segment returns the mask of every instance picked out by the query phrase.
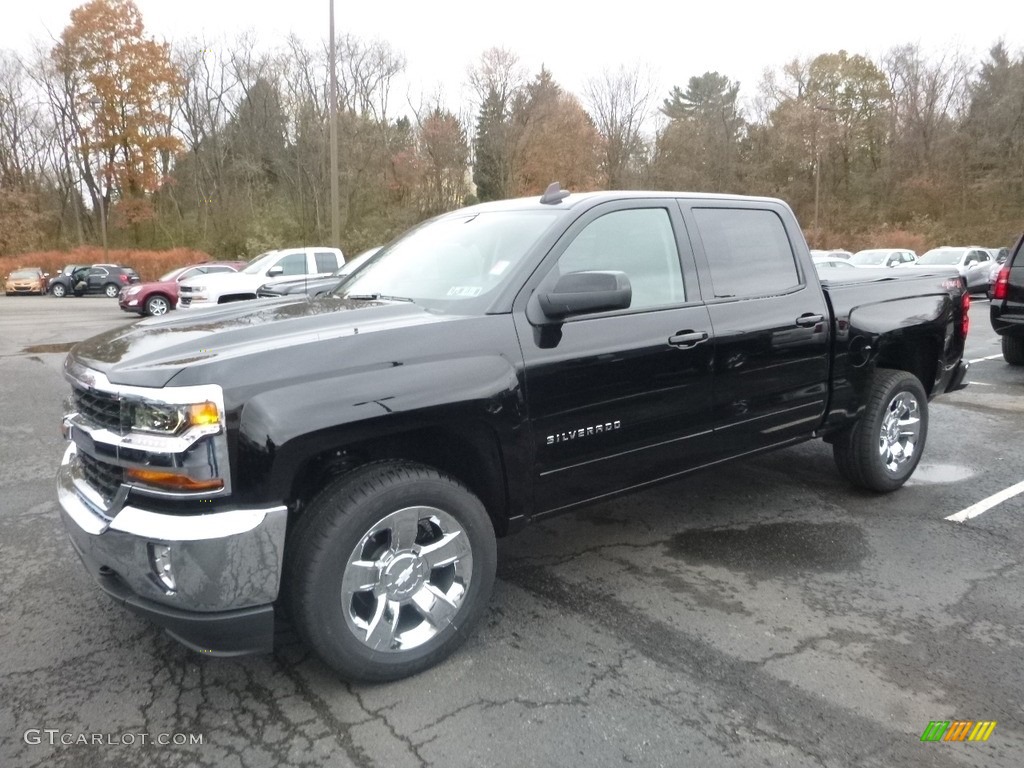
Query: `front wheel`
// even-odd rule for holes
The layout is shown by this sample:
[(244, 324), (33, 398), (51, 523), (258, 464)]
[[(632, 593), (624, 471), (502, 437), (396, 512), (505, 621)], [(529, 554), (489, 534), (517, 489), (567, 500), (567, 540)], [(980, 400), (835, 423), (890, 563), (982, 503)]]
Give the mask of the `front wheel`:
[(155, 295), (146, 300), (145, 307), (146, 314), (153, 316), (161, 316), (167, 313), (170, 309), (170, 303), (168, 299), (159, 295)]
[(51, 287), (50, 292), (53, 297), (58, 298), (62, 298), (66, 295), (67, 291), (64, 285), (60, 283), (56, 283)]
[(927, 395), (919, 380), (912, 374), (900, 370), (876, 369), (868, 389), (865, 410), (858, 421), (837, 438), (833, 445), (834, 459), (841, 473), (854, 485), (877, 492), (889, 492), (900, 488), (912, 474), (920, 460), (927, 434), (928, 418)]
[(104, 288), (104, 294), (109, 298), (115, 298), (119, 295), (120, 288), (117, 284), (109, 283)]
[(1024, 365), (1024, 337), (1015, 337), (1003, 335), (1001, 338), (1001, 346), (1004, 359), (1008, 364), (1017, 366)]
[(421, 671), (449, 656), (466, 638), (486, 607), (494, 582), (497, 555), (494, 528), (481, 502), (460, 482), (432, 468), (407, 462), (382, 462), (355, 469), (321, 491), (298, 521), (288, 543), (285, 595), (298, 632), (327, 664), (347, 680), (392, 681)]

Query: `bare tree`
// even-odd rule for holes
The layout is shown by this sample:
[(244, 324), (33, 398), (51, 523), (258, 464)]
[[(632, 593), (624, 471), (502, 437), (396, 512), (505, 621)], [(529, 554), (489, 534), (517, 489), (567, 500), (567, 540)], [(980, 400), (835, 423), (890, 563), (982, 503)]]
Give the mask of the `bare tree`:
[(469, 84), (475, 96), (477, 109), (481, 108), (492, 95), (508, 109), (514, 96), (526, 86), (528, 76), (526, 69), (520, 64), (518, 56), (508, 49), (493, 47), (482, 53), (477, 64), (469, 69), (468, 76)]
[(958, 50), (945, 53), (937, 60), (928, 60), (917, 45), (907, 45), (893, 49), (883, 57), (882, 68), (888, 78), (892, 95), (890, 139), (890, 161), (887, 166), (889, 192), (898, 217), (915, 215), (942, 218), (951, 207), (952, 199), (965, 205), (967, 155), (969, 148), (962, 139), (959, 125), (967, 109), (971, 69)]
[(589, 112), (604, 140), (602, 166), (609, 187), (615, 189), (635, 187), (642, 175), (642, 167), (647, 151), (645, 132), (650, 116), (650, 103), (653, 87), (649, 73), (642, 72), (639, 66), (628, 69), (623, 65), (616, 70), (606, 70), (598, 77), (589, 80), (585, 86), (586, 102)]

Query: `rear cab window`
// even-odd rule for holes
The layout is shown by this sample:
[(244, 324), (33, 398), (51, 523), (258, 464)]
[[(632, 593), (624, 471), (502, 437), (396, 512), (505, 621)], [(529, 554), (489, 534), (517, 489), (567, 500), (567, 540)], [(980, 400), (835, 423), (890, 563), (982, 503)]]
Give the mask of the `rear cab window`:
[(781, 217), (774, 211), (766, 209), (694, 207), (692, 211), (707, 259), (714, 299), (751, 298), (788, 293), (801, 287), (802, 283), (791, 242)]
[(340, 266), (337, 254), (333, 252), (324, 252), (316, 251), (314, 255), (317, 273), (330, 273), (336, 271)]

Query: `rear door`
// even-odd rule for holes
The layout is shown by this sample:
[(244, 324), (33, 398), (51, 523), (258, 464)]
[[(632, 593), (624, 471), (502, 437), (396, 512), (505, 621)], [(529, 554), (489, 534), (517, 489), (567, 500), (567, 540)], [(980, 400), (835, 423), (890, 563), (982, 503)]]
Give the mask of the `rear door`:
[(715, 445), (727, 455), (735, 455), (807, 436), (819, 424), (826, 407), (829, 372), (829, 312), (816, 274), (804, 270), (796, 256), (793, 243), (804, 243), (791, 212), (772, 201), (716, 203), (683, 201), (684, 217), (693, 236), (694, 250), (715, 339), (714, 354), (714, 400)]
[[(714, 344), (708, 312), (700, 300), (695, 268), (679, 211), (672, 198), (610, 202), (594, 207), (575, 221), (557, 243), (538, 272), (539, 285), (519, 297), (515, 320), (525, 363), (526, 396), (533, 426), (535, 508), (543, 513), (676, 474), (703, 461), (711, 433), (711, 367)], [(627, 310), (582, 315), (559, 322), (531, 322), (526, 311), (539, 293), (550, 289), (559, 276), (573, 271), (624, 271), (632, 286), (632, 304)]]
[(89, 271), (86, 280), (87, 286), (86, 290), (89, 292), (100, 292), (108, 280), (109, 270), (103, 267), (92, 267)]

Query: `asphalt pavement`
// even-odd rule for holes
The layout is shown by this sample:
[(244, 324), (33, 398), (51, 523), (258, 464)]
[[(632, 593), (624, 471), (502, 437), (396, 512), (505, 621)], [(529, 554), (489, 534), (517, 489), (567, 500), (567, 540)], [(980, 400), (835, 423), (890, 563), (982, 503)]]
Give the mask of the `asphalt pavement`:
[[(984, 301), (974, 302), (967, 358), (973, 361), (968, 389), (933, 400), (925, 455), (913, 479), (897, 493), (878, 497), (848, 488), (833, 466), (830, 447), (818, 441), (714, 469), (541, 523), (499, 543), (499, 579), (483, 625), (454, 657), (415, 678), (377, 687), (341, 682), (286, 631), (273, 655), (218, 660), (192, 653), (107, 599), (91, 582), (62, 532), (53, 479), (64, 447), (58, 426), (68, 388), (60, 369), (70, 343), (135, 319), (106, 298), (0, 297), (0, 727), (0, 766), (344, 766), (484, 768), (491, 766), (1019, 766), (1024, 760), (1024, 566), (1024, 494), (1007, 497), (964, 523), (946, 520), (1023, 482), (1024, 370), (1003, 363)], [(930, 722), (995, 721), (987, 742), (921, 741)]]

